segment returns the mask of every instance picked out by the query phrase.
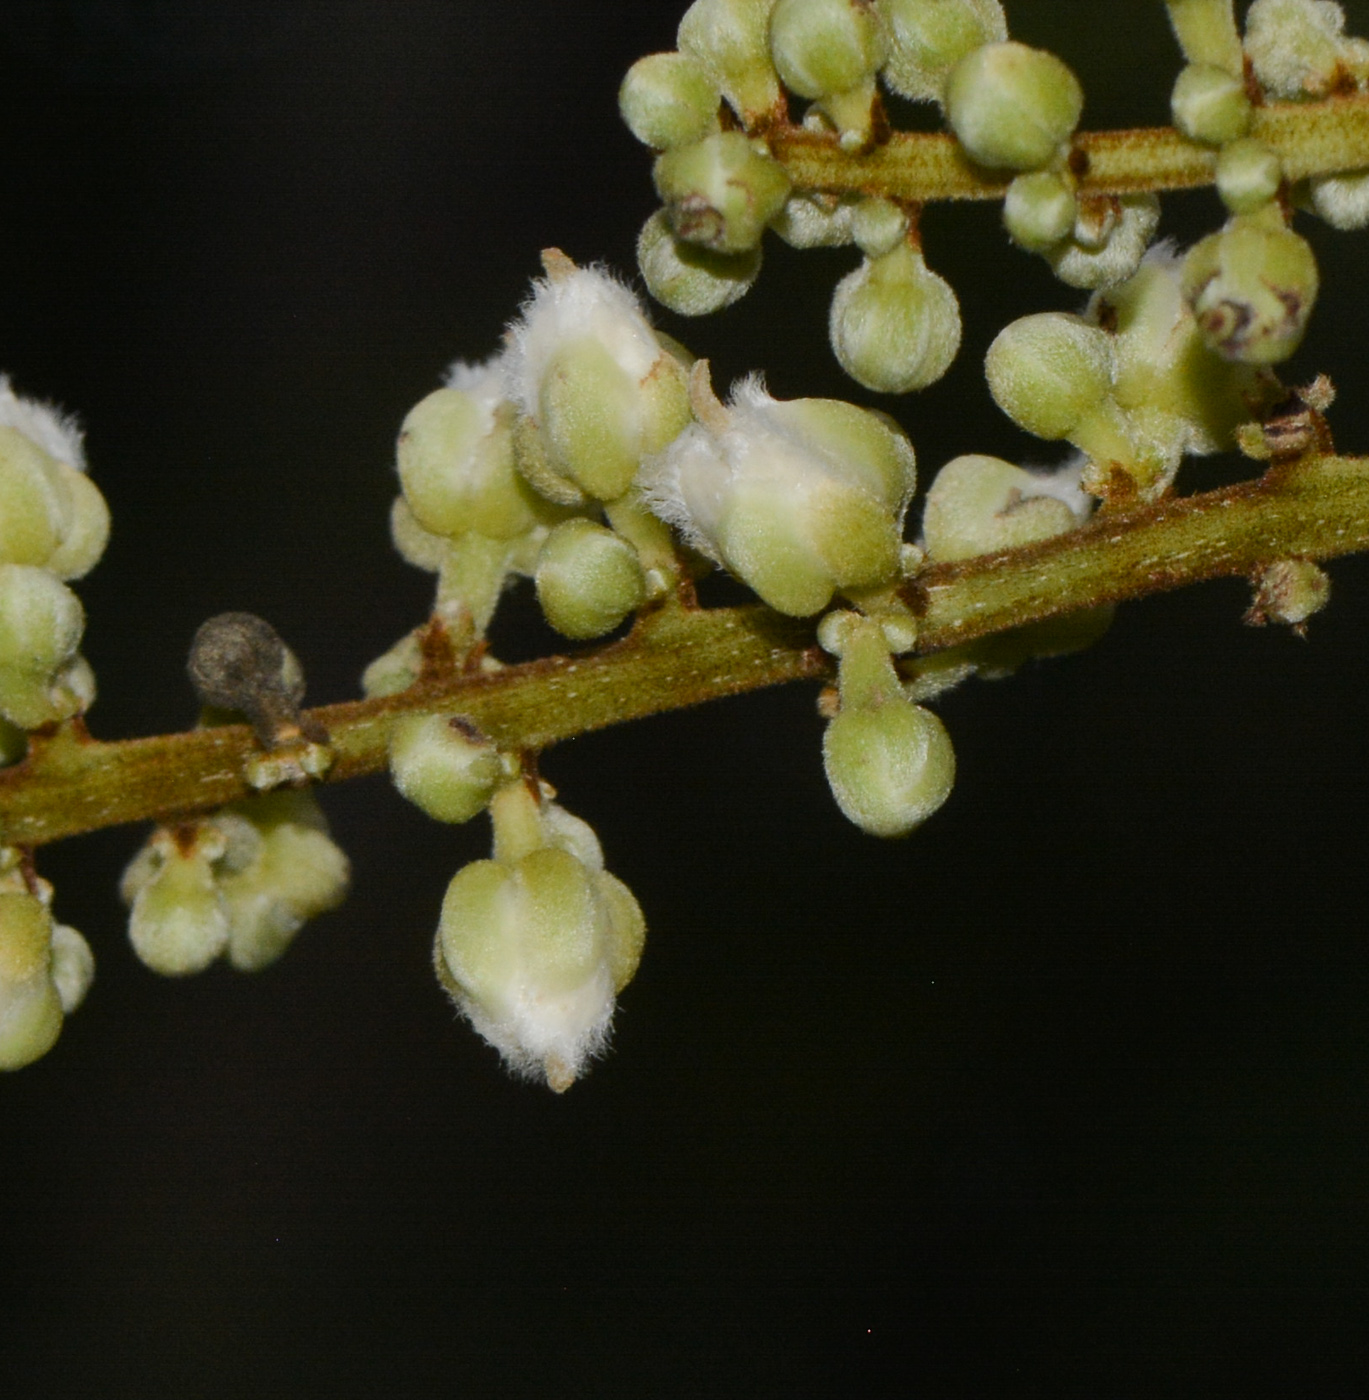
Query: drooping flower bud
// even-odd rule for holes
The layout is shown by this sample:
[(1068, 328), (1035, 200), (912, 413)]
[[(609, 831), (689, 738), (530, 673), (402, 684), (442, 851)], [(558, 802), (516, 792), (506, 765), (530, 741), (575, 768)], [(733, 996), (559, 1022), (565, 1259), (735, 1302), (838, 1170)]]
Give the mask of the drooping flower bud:
[(75, 715), (88, 708), (94, 697), (94, 680), (89, 668), (76, 652), (84, 627), (84, 612), (76, 595), (44, 568), (17, 564), (0, 564), (0, 717), (25, 730)]
[(516, 438), (520, 469), (538, 490), (563, 504), (580, 504), (586, 497), (607, 501), (623, 495), (631, 485), (642, 457), (663, 447), (688, 422), (687, 372), (656, 336), (632, 293), (602, 270), (577, 267), (553, 249), (544, 255), (549, 277), (534, 284), (533, 294), (510, 332), (511, 346), (504, 359), (509, 393), (535, 428), (540, 461), (528, 453), (523, 437)]
[(1320, 286), (1316, 260), (1307, 242), (1283, 225), (1282, 216), (1273, 205), (1251, 214), (1235, 216), (1222, 230), (1200, 241), (1188, 254), (1183, 268), (1183, 288), (1206, 344), (1225, 358), (1256, 364), (1274, 364), (1292, 355), (1301, 341)]
[(1054, 171), (1033, 171), (1017, 175), (1010, 184), (1003, 206), (1003, 222), (1008, 233), (1018, 245), (1031, 251), (1043, 252), (1069, 236), (1075, 225), (1079, 205), (1072, 184), (1062, 173)]
[[(640, 957), (646, 927), (639, 906), (625, 885), (602, 869), (602, 860), (569, 849), (542, 820), (539, 801), (521, 781), (501, 790), (492, 809), (496, 832), (496, 858), (467, 865), (448, 886), (433, 954), (439, 978), (477, 1032), (496, 1048), (514, 1073), (544, 1080), (558, 1093), (568, 1088), (606, 1044), (617, 992), (632, 978)], [(516, 836), (500, 841), (501, 826), (516, 828)]]
[(1217, 192), (1229, 211), (1235, 214), (1251, 213), (1270, 202), (1278, 193), (1283, 177), (1282, 163), (1277, 153), (1260, 141), (1249, 138), (1230, 142), (1222, 148), (1217, 160), (1216, 179)]
[(696, 316), (712, 314), (738, 301), (753, 286), (762, 265), (761, 245), (740, 253), (719, 253), (677, 237), (664, 210), (658, 210), (648, 219), (639, 236), (637, 247), (638, 264), (649, 293), (658, 301), (679, 315)]
[(389, 771), (398, 791), (433, 819), (454, 823), (466, 822), (486, 808), (498, 784), (507, 778), (504, 762), (497, 748), (471, 721), (462, 716), (410, 715), (396, 720), (389, 740)]
[(599, 637), (614, 629), (646, 600), (646, 580), (637, 552), (624, 537), (590, 520), (577, 518), (555, 526), (546, 539), (533, 574), (538, 601), (549, 624), (564, 636), (579, 640)]
[(971, 159), (986, 167), (1031, 170), (1049, 166), (1072, 136), (1082, 110), (1083, 92), (1072, 71), (1053, 54), (1011, 41), (984, 45), (972, 51), (956, 65), (945, 85), (947, 120)]
[(893, 667), (879, 623), (852, 615), (844, 629), (824, 628), (824, 643), (840, 646), (839, 676), (840, 708), (823, 733), (824, 769), (841, 812), (869, 834), (887, 837), (904, 836), (934, 813), (947, 799), (954, 783), (954, 750), (943, 725), (934, 714), (908, 701)]
[(1241, 76), (1209, 64), (1189, 64), (1179, 74), (1171, 94), (1171, 109), (1176, 127), (1193, 140), (1219, 146), (1244, 136), (1249, 128), (1252, 117), (1252, 108)]
[(951, 71), (964, 57), (982, 46), (1007, 40), (1006, 20), (1000, 0), (875, 0), (876, 9), (884, 22), (889, 38), (889, 51), (883, 77), (893, 91), (908, 99), (940, 102)]
[(1369, 169), (1362, 169), (1341, 174), (1317, 177), (1309, 181), (1310, 206), (1318, 216), (1335, 228), (1347, 231), (1362, 229), (1369, 224)]
[(943, 376), (959, 350), (961, 323), (957, 299), (949, 283), (926, 267), (921, 251), (902, 241), (881, 256), (868, 258), (837, 285), (831, 306), (829, 330), (833, 351), (844, 370), (865, 387), (884, 393), (902, 393), (925, 387)]
[(1069, 286), (1090, 290), (1111, 286), (1134, 274), (1158, 225), (1160, 210), (1158, 197), (1149, 193), (1114, 197), (1097, 197), (1080, 200), (1073, 230), (1065, 240), (1045, 250), (1045, 256), (1056, 276)]
[(120, 886), (124, 901), (130, 905), (129, 939), (139, 959), (152, 970), (167, 976), (185, 976), (202, 971), (226, 950), (229, 937), (229, 918), (215, 879), (214, 863), (222, 858), (227, 848), (223, 834), (209, 823), (191, 823), (175, 828), (159, 828), (126, 870)]
[(924, 545), (929, 557), (936, 562), (949, 562), (1033, 543), (1074, 529), (1088, 517), (1088, 499), (1073, 481), (1035, 474), (995, 457), (973, 454), (955, 458), (940, 470), (928, 491), (923, 516)]
[(619, 90), (619, 111), (632, 134), (647, 146), (660, 150), (691, 144), (717, 128), (721, 93), (700, 62), (691, 56), (673, 51), (645, 56), (630, 67)]
[(678, 48), (698, 61), (749, 131), (776, 120), (784, 111), (783, 95), (769, 55), (768, 24), (774, 0), (695, 0), (683, 17), (677, 31)]
[(770, 398), (757, 378), (739, 382), (726, 409), (711, 396), (705, 361), (695, 366), (693, 382), (697, 421), (646, 466), (643, 493), (653, 512), (680, 530), (690, 546), (727, 567), (778, 611), (804, 617), (820, 611), (837, 589), (875, 588), (897, 575), (902, 517), (915, 481), (914, 454), (905, 437), (880, 416), (837, 401), (811, 399), (783, 402)]
[(741, 254), (758, 246), (766, 225), (780, 212), (791, 190), (791, 182), (782, 165), (741, 132), (716, 133), (688, 146), (668, 151), (657, 159), (653, 172), (655, 186), (666, 207), (672, 227), (681, 238), (720, 253)]
[(1326, 97), (1344, 77), (1361, 80), (1369, 69), (1369, 44), (1344, 36), (1345, 15), (1340, 5), (1326, 0), (1253, 0), (1246, 15), (1245, 52), (1261, 85), (1271, 97), (1293, 100)]

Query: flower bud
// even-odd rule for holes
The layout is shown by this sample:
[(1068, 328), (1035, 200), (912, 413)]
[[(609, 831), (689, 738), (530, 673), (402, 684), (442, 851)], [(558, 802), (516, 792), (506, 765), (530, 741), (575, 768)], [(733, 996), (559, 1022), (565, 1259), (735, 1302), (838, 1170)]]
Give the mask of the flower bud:
[(1026, 316), (1006, 326), (993, 341), (986, 356), (986, 372), (991, 393), (1001, 409), (1025, 430), (1048, 440), (1066, 438), (1110, 395), (1114, 365), (1112, 346), (1106, 333), (1073, 315), (1049, 312)]
[(504, 360), (510, 394), (536, 429), (537, 444), (528, 444), (521, 424), (515, 438), (519, 468), (536, 488), (565, 504), (576, 504), (584, 499), (615, 500), (630, 488), (642, 455), (661, 449), (689, 420), (685, 369), (657, 338), (631, 291), (600, 270), (575, 268), (561, 253), (544, 253), (550, 276), (534, 285), (534, 293), (510, 333), (512, 345)]
[(701, 63), (691, 56), (676, 52), (650, 54), (634, 63), (628, 71), (619, 90), (619, 112), (631, 132), (642, 143), (659, 151), (690, 144), (717, 129), (721, 94)]
[(1166, 0), (1170, 20), (1183, 53), (1189, 64), (1209, 66), (1237, 77), (1241, 76), (1243, 69), (1242, 49), (1234, 17), (1233, 0)]
[(943, 376), (958, 351), (962, 331), (958, 303), (950, 284), (927, 268), (921, 252), (904, 242), (878, 258), (868, 258), (837, 285), (831, 306), (829, 332), (833, 351), (845, 371), (866, 388), (885, 393), (902, 393), (925, 387)]
[(0, 515), (0, 562), (42, 566), (59, 546), (72, 516), (69, 492), (56, 460), (14, 427), (0, 426), (0, 496), (6, 508)]
[(1158, 225), (1160, 210), (1158, 198), (1151, 193), (1081, 200), (1071, 235), (1061, 243), (1045, 250), (1045, 255), (1056, 276), (1068, 285), (1091, 290), (1113, 285), (1129, 277), (1135, 272)]
[(769, 22), (770, 53), (781, 79), (791, 91), (810, 100), (853, 90), (873, 76), (884, 59), (884, 44), (875, 16), (862, 0), (776, 0)]
[(801, 249), (842, 246), (853, 242), (853, 212), (863, 201), (815, 192), (792, 194), (771, 221), (769, 227), (789, 246)]
[(1263, 89), (1272, 97), (1293, 100), (1326, 97), (1346, 72), (1358, 77), (1365, 70), (1365, 47), (1361, 41), (1347, 39), (1343, 33), (1345, 17), (1340, 5), (1321, 0), (1254, 0), (1246, 14), (1245, 52)]
[(63, 1017), (61, 1000), (51, 974), (52, 950), (52, 921), (49, 911), (35, 895), (21, 892), (0, 892), (0, 1069), (11, 1070), (24, 1067), (47, 1053), (60, 1035)]
[(947, 79), (955, 66), (973, 50), (1007, 39), (1007, 25), (1000, 0), (875, 0), (876, 10), (884, 22), (890, 47), (883, 77), (893, 91), (912, 100), (941, 101)]
[(926, 552), (935, 562), (948, 562), (1030, 544), (1075, 529), (1087, 514), (1085, 499), (1077, 486), (1064, 488), (1072, 499), (1068, 500), (1052, 477), (1040, 477), (995, 457), (968, 454), (951, 460), (938, 474), (929, 489), (924, 508), (923, 533)]
[(1009, 185), (1003, 208), (1003, 222), (1011, 238), (1020, 246), (1031, 251), (1043, 251), (1067, 237), (1074, 228), (1077, 212), (1077, 199), (1071, 183), (1066, 177), (1056, 171), (1033, 171), (1017, 175)]
[(457, 823), (469, 820), (487, 807), (497, 785), (505, 778), (503, 761), (495, 745), (464, 716), (406, 715), (395, 721), (389, 740), (389, 772), (400, 793), (435, 820)]
[(52, 930), (51, 975), (64, 1015), (69, 1015), (82, 1004), (94, 980), (95, 962), (93, 953), (84, 937), (75, 929), (67, 925), (54, 924)]
[(876, 415), (825, 399), (776, 402), (754, 378), (736, 385), (730, 409), (712, 399), (702, 361), (695, 369), (696, 409), (702, 420), (684, 431), (663, 454), (648, 463), (643, 475), (643, 494), (653, 513), (682, 531), (689, 545), (725, 566), (778, 611), (804, 617), (822, 610), (836, 589), (877, 587), (897, 574), (902, 516), (915, 479), (914, 456), (905, 438)]
[(948, 122), (971, 159), (986, 167), (1031, 170), (1049, 165), (1072, 136), (1083, 107), (1083, 91), (1070, 69), (1055, 55), (1011, 41), (977, 47), (958, 63), (946, 83), (945, 97)]
[(216, 884), (213, 863), (225, 853), (224, 837), (206, 822), (174, 829), (161, 828), (126, 871), (121, 886), (122, 896), (131, 906), (128, 934), (137, 957), (152, 970), (166, 976), (185, 976), (202, 971), (226, 950), (230, 931), (228, 913)]
[(898, 205), (881, 198), (863, 198), (851, 208), (849, 221), (852, 238), (868, 259), (881, 258), (906, 241), (909, 227), (908, 216)]
[(1218, 157), (1216, 173), (1217, 192), (1226, 206), (1234, 214), (1251, 213), (1268, 203), (1277, 195), (1283, 176), (1282, 164), (1276, 152), (1257, 139), (1241, 139), (1229, 143), (1223, 147)]
[(695, 0), (680, 22), (677, 34), (678, 49), (697, 60), (749, 130), (768, 123), (783, 113), (783, 96), (769, 56), (768, 23), (774, 0)]
[(1307, 242), (1284, 226), (1276, 208), (1268, 206), (1253, 214), (1236, 216), (1218, 233), (1208, 236), (1190, 250), (1183, 267), (1183, 289), (1207, 346), (1226, 358), (1253, 364), (1274, 364), (1290, 356), (1299, 346), (1317, 295), (1319, 280), (1315, 258)]
[(681, 238), (720, 253), (741, 253), (758, 246), (766, 225), (780, 212), (791, 190), (790, 178), (780, 164), (738, 131), (714, 134), (690, 146), (668, 151), (657, 159), (653, 173), (656, 189), (666, 206), (671, 225)]
[(102, 557), (110, 532), (110, 512), (102, 493), (84, 473), (60, 461), (56, 464), (67, 493), (70, 510), (65, 530), (60, 542), (43, 565), (61, 580), (68, 581), (84, 577)]
[(679, 315), (694, 316), (713, 314), (736, 302), (749, 291), (760, 271), (762, 258), (760, 245), (746, 252), (732, 254), (718, 253), (676, 237), (665, 211), (660, 209), (648, 219), (639, 236), (637, 246), (638, 265), (649, 293), (658, 301)]
[(1171, 94), (1171, 110), (1176, 127), (1192, 140), (1219, 146), (1244, 136), (1251, 124), (1252, 110), (1242, 77), (1219, 67), (1206, 64), (1189, 64), (1179, 74)]
[(579, 518), (561, 523), (550, 532), (540, 554), (534, 576), (538, 601), (549, 624), (564, 636), (579, 640), (601, 636), (612, 630), (644, 602), (646, 595), (645, 576), (634, 547), (618, 534), (587, 519)]
[(93, 677), (76, 652), (84, 626), (84, 611), (74, 593), (43, 568), (16, 564), (0, 564), (0, 716), (22, 729), (31, 729), (79, 713), (93, 700)]
[(1369, 224), (1369, 168), (1345, 173), (1313, 178), (1309, 183), (1310, 205), (1316, 214), (1335, 228), (1348, 231), (1361, 229)]
[(496, 361), (480, 366), (454, 365), (446, 385), (421, 400), (406, 416), (397, 443), (397, 463), (404, 496), (416, 520), (429, 532), (452, 538), (471, 530), (492, 539), (513, 539), (540, 524), (540, 501), (515, 471), (512, 435), (512, 409), (504, 405), (502, 366)]
[(1262, 568), (1254, 578), (1255, 595), (1245, 621), (1259, 625), (1275, 622), (1289, 625), (1301, 631), (1306, 621), (1328, 603), (1330, 592), (1330, 579), (1314, 561), (1299, 559), (1278, 560)]

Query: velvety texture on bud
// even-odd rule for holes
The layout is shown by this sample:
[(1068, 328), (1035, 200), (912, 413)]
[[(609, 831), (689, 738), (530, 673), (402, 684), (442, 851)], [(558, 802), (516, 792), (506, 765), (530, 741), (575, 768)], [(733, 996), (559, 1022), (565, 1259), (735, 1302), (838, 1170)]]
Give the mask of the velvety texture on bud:
[(1306, 621), (1328, 603), (1330, 594), (1330, 580), (1324, 571), (1312, 560), (1291, 559), (1277, 561), (1261, 569), (1254, 579), (1255, 593), (1246, 621), (1256, 624), (1281, 623), (1301, 629)]
[(1180, 46), (1189, 64), (1214, 67), (1240, 78), (1243, 68), (1242, 46), (1235, 22), (1233, 0), (1165, 0), (1170, 19)]
[(599, 637), (613, 630), (646, 600), (646, 583), (637, 552), (621, 535), (587, 519), (577, 518), (553, 527), (542, 548), (534, 574), (538, 602), (549, 624), (564, 636), (579, 640)]
[(861, 266), (841, 280), (833, 295), (828, 328), (833, 351), (844, 370), (861, 385), (883, 393), (902, 393), (925, 387), (943, 376), (959, 350), (961, 322), (956, 294), (945, 280), (927, 268), (920, 251), (903, 242), (881, 257), (867, 258)]
[(1347, 231), (1362, 229), (1369, 224), (1369, 168), (1338, 175), (1318, 177), (1309, 181), (1309, 203), (1314, 212), (1333, 227)]
[(1246, 14), (1245, 52), (1262, 87), (1272, 97), (1293, 100), (1327, 97), (1343, 76), (1361, 80), (1369, 70), (1369, 44), (1344, 36), (1345, 15), (1340, 5), (1326, 0), (1253, 0)]
[(1039, 476), (995, 457), (973, 454), (957, 457), (943, 467), (928, 490), (923, 514), (923, 540), (928, 556), (936, 562), (948, 562), (1034, 543), (1074, 529), (1088, 517), (1087, 499), (1074, 481), (1062, 481), (1050, 476)]
[(1193, 140), (1215, 145), (1222, 145), (1245, 135), (1251, 123), (1252, 109), (1242, 77), (1224, 69), (1205, 64), (1189, 64), (1180, 72), (1172, 92), (1171, 109), (1176, 127)]
[(769, 55), (768, 24), (775, 0), (695, 0), (682, 18), (677, 33), (677, 48), (698, 61), (749, 130), (773, 120), (783, 109), (783, 95)]
[(15, 1070), (33, 1062), (50, 1050), (60, 1034), (63, 1020), (62, 1002), (52, 976), (52, 920), (49, 911), (37, 897), (27, 892), (0, 892), (0, 1070)]
[(76, 595), (43, 567), (0, 563), (0, 716), (26, 731), (86, 710), (94, 697), (94, 683), (88, 667), (76, 653), (84, 627), (84, 612)]
[(1033, 171), (1016, 176), (1010, 184), (1003, 206), (1003, 223), (1011, 238), (1020, 246), (1031, 251), (1041, 252), (1064, 240), (1073, 230), (1077, 214), (1077, 199), (1072, 185), (1062, 174), (1052, 171)]
[(646, 145), (660, 151), (695, 142), (717, 128), (721, 93), (700, 62), (691, 56), (673, 51), (649, 55), (632, 64), (624, 78), (618, 94), (620, 115), (634, 136)]
[(1007, 40), (1007, 23), (1000, 0), (875, 0), (875, 8), (884, 23), (890, 46), (882, 77), (893, 91), (911, 100), (941, 101), (947, 79), (957, 63), (979, 47)]
[(858, 202), (852, 198), (826, 195), (816, 191), (790, 195), (768, 226), (786, 243), (795, 248), (806, 248), (845, 246), (853, 241), (852, 216)]
[(470, 721), (460, 716), (412, 715), (395, 720), (389, 743), (389, 771), (398, 791), (433, 819), (455, 823), (465, 822), (484, 810), (505, 774), (498, 750)]
[(702, 417), (644, 469), (643, 494), (652, 511), (682, 532), (688, 545), (725, 566), (778, 611), (805, 617), (821, 610), (837, 589), (876, 587), (895, 576), (898, 569), (902, 517), (915, 481), (914, 455), (905, 437), (879, 416), (832, 400), (776, 401), (753, 378), (738, 383), (728, 409), (712, 399), (702, 361), (696, 368), (696, 412)]
[(861, 0), (777, 0), (770, 15), (769, 38), (771, 56), (782, 81), (793, 93), (812, 100), (854, 89), (874, 75), (884, 58), (884, 40), (872, 10)]
[(203, 971), (227, 949), (230, 931), (228, 915), (215, 880), (214, 862), (223, 856), (225, 847), (222, 835), (207, 824), (156, 832), (144, 853), (127, 868), (120, 889), (130, 906), (129, 939), (138, 957), (148, 968), (165, 976), (184, 976)]
[(986, 372), (991, 393), (1002, 410), (1028, 431), (1045, 439), (1067, 438), (1110, 392), (1114, 367), (1112, 347), (1107, 334), (1076, 316), (1048, 311), (1021, 318), (1003, 329), (992, 343), (986, 357)]
[(1262, 142), (1252, 139), (1241, 139), (1229, 143), (1223, 147), (1218, 157), (1216, 175), (1217, 191), (1224, 204), (1234, 214), (1251, 213), (1268, 203), (1277, 195), (1283, 178), (1282, 164), (1277, 154)]
[(1135, 273), (1159, 222), (1160, 206), (1157, 196), (1150, 193), (1080, 200), (1073, 230), (1065, 240), (1043, 251), (1056, 276), (1068, 285), (1090, 291), (1117, 284)]
[(976, 48), (957, 64), (946, 84), (945, 97), (948, 122), (971, 159), (986, 167), (1031, 170), (1049, 165), (1072, 135), (1082, 110), (1083, 92), (1071, 70), (1053, 54), (1011, 41)]
[(1300, 343), (1317, 296), (1319, 280), (1315, 257), (1307, 242), (1284, 226), (1277, 208), (1268, 206), (1256, 213), (1234, 217), (1224, 229), (1200, 241), (1187, 255), (1183, 270), (1183, 289), (1207, 346), (1226, 358), (1253, 364), (1275, 364), (1291, 355)]
[(758, 246), (766, 226), (781, 210), (791, 190), (791, 180), (781, 165), (740, 132), (724, 132), (709, 136), (690, 146), (668, 151), (657, 159), (652, 175), (674, 231), (683, 239), (720, 253), (739, 254)]
[(638, 265), (649, 293), (659, 302), (682, 316), (710, 315), (738, 301), (752, 287), (761, 269), (762, 253), (760, 245), (738, 254), (718, 253), (677, 237), (664, 210), (659, 210), (648, 219), (639, 236), (637, 246)]

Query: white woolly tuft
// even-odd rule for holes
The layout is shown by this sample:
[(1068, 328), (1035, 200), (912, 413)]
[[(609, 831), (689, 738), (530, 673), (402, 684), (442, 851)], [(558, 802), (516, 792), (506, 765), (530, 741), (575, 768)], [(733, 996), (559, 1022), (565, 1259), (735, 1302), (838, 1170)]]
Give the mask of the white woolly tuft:
[(501, 352), (479, 363), (459, 360), (450, 365), (442, 379), (443, 387), (454, 389), (464, 393), (475, 399), (486, 412), (492, 414), (505, 397), (506, 352)]
[(86, 470), (82, 431), (75, 416), (63, 412), (55, 406), (19, 397), (13, 390), (9, 376), (0, 374), (0, 426), (13, 428), (34, 442), (51, 456), (80, 471)]
[(534, 282), (532, 295), (522, 306), (520, 319), (510, 326), (504, 362), (505, 394), (527, 414), (536, 416), (541, 383), (548, 364), (566, 344), (587, 339), (598, 341), (634, 381), (642, 381), (664, 353), (634, 293), (604, 269), (591, 267)]
[(1048, 497), (1059, 500), (1067, 506), (1081, 523), (1088, 519), (1097, 503), (1093, 497), (1082, 489), (1081, 479), (1088, 460), (1084, 453), (1074, 452), (1056, 468), (1029, 466), (1023, 468), (1033, 477), (1033, 489), (1023, 494), (1025, 498)]

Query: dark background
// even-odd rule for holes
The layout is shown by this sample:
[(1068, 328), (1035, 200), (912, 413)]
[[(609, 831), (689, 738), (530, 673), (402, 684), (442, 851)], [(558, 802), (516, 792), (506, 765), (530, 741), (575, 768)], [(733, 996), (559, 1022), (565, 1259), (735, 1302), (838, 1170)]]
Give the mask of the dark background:
[[(547, 755), (545, 769), (648, 911), (648, 957), (621, 1004), (612, 1056), (563, 1099), (510, 1081), (434, 985), (429, 946), (445, 881), (487, 848), (487, 825), (441, 829), (373, 779), (324, 796), (355, 869), (355, 894), (266, 974), (160, 981), (128, 953), (114, 884), (140, 833), (106, 832), (42, 853), (62, 917), (87, 933), (100, 963), (93, 993), (49, 1058), (0, 1084), (0, 1394), (15, 1400), (260, 1396), (652, 1397), (1363, 1394), (1369, 1391), (1369, 962), (1365, 955), (1369, 569), (1353, 559), (1333, 565), (1334, 599), (1307, 639), (1240, 626), (1245, 587), (1217, 585), (1128, 607), (1091, 653), (964, 689), (940, 703), (961, 763), (949, 806), (910, 841), (885, 845), (847, 826), (825, 792), (813, 691), (797, 687), (591, 736)], [(319, 702), (355, 696), (360, 669), (424, 614), (432, 583), (392, 554), (385, 526), (396, 424), (452, 358), (490, 353), (547, 244), (630, 271), (635, 232), (652, 207), (647, 157), (617, 124), (613, 91), (631, 60), (674, 42), (675, 4), (350, 0), (304, 3), (0, 2), (0, 362), (21, 389), (79, 410), (116, 529), (105, 561), (81, 587), (101, 691), (91, 728), (105, 738), (183, 727), (194, 718), (181, 661), (196, 624), (227, 607), (263, 612), (294, 644)], [(946, 382), (893, 408), (916, 442), (924, 474), (967, 449), (1051, 461), (992, 407), (978, 369), (989, 338), (1011, 316), (1080, 302), (1004, 239), (987, 205), (930, 212), (925, 245), (962, 296), (966, 348)], [(826, 298), (852, 251), (797, 254), (773, 242), (754, 293), (720, 319), (663, 325), (716, 363), (718, 382), (763, 366), (776, 394), (858, 396), (825, 349)], [(1056, 48), (1084, 77), (1087, 126), (1164, 122), (1175, 55), (1159, 4), (1099, 4), (1009, 5), (1016, 37)], [(1332, 419), (1344, 448), (1365, 451), (1363, 241), (1308, 222), (1326, 292), (1290, 380), (1330, 370), (1344, 396)], [(517, 660), (549, 646), (523, 592), (497, 624), (500, 654)], [(1220, 217), (1211, 192), (1167, 199), (1164, 229), (1191, 240)], [(1192, 486), (1232, 480), (1248, 467), (1229, 459), (1187, 469)]]

